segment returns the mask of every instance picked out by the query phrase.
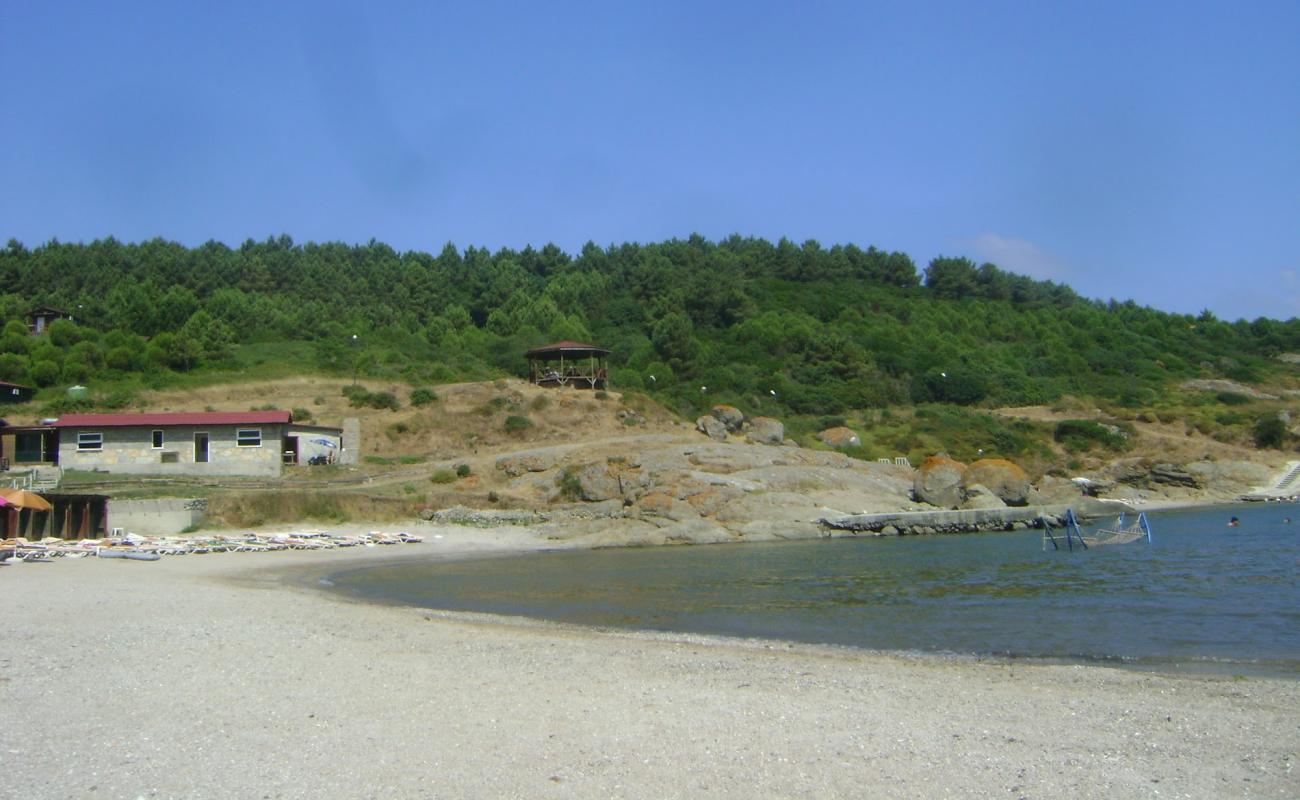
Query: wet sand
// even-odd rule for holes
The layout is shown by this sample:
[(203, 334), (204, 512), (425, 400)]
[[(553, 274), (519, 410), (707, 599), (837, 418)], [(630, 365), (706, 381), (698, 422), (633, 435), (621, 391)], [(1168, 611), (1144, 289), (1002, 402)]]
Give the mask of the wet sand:
[(316, 590), (311, 581), (338, 568), (386, 560), (517, 552), (551, 545), (520, 529), (429, 528), (427, 543), (354, 551), (215, 554), (165, 558), (153, 563), (97, 559), (0, 567), (0, 728), (6, 769), (0, 796), (13, 798), (262, 797), (1032, 797), (1294, 797), (1300, 794), (1300, 681), (1148, 674), (1093, 666), (1054, 666), (872, 654), (833, 648), (691, 636), (614, 632), (355, 602)]

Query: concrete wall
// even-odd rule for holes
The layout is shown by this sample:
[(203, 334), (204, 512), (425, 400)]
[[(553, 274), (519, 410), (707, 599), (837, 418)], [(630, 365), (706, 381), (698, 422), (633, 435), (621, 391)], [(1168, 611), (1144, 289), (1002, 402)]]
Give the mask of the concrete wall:
[[(277, 424), (251, 425), (165, 426), (163, 448), (154, 449), (152, 445), (152, 427), (61, 428), (60, 433), (59, 462), (65, 469), (96, 470), (118, 473), (164, 475), (231, 475), (275, 477), (281, 474), (282, 435), (284, 426)], [(82, 433), (99, 433), (103, 435), (103, 448), (99, 451), (78, 451), (78, 436)], [(236, 430), (261, 429), (261, 446), (245, 447), (236, 445)], [(194, 434), (201, 432), (209, 434), (208, 462), (195, 462)], [(175, 462), (164, 462), (164, 453), (174, 454)]]
[(126, 532), (144, 535), (165, 535), (176, 534), (201, 521), (206, 514), (206, 501), (180, 499), (130, 500), (109, 499), (108, 522), (109, 528), (123, 528)]
[(338, 463), (350, 465), (358, 464), (360, 460), (361, 444), (361, 426), (358, 418), (346, 418), (343, 422), (342, 445), (343, 449)]
[(339, 462), (341, 455), (342, 434), (336, 431), (324, 430), (317, 427), (302, 427), (290, 425), (286, 435), (291, 437), (296, 436), (298, 440), (298, 463), (304, 465), (309, 464), (311, 458), (319, 456), (326, 456), (333, 462)]

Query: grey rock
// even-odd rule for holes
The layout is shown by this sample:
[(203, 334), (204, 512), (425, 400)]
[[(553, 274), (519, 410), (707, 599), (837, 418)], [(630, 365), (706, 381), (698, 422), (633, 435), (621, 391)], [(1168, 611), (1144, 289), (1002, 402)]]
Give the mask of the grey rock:
[(522, 453), (499, 458), (495, 463), (496, 469), (501, 470), (511, 477), (516, 477), (528, 472), (542, 472), (554, 468), (558, 460), (554, 454), (546, 453)]
[(580, 489), (580, 499), (589, 502), (601, 501), (623, 498), (623, 489), (617, 477), (611, 474), (606, 463), (593, 462), (576, 467), (572, 474), (577, 479)]
[(715, 441), (726, 441), (727, 437), (727, 430), (725, 424), (714, 417), (706, 415), (698, 418), (696, 422), (696, 429), (705, 434)]
[(732, 406), (726, 405), (716, 405), (711, 410), (711, 415), (716, 419), (723, 424), (728, 432), (736, 432), (740, 430), (742, 425), (745, 421), (745, 415), (738, 409)]
[(1004, 508), (1007, 504), (986, 487), (980, 484), (973, 484), (966, 487), (966, 496), (961, 506), (964, 509), (981, 509)]
[(774, 418), (766, 417), (756, 417), (750, 420), (746, 437), (748, 441), (759, 444), (776, 445), (782, 445), (785, 437), (783, 424)]

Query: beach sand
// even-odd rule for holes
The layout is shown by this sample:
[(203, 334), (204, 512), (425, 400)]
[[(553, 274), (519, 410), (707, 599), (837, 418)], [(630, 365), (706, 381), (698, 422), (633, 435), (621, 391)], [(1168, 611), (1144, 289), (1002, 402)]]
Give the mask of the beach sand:
[(1093, 666), (1061, 666), (887, 655), (783, 643), (606, 631), (353, 602), (310, 588), (316, 577), (351, 564), (534, 549), (548, 545), (525, 530), (426, 529), (427, 543), (349, 551), (191, 555), (151, 563), (97, 559), (0, 567), (0, 735), (4, 768), (0, 795), (7, 798), (804, 797), (995, 798), (1300, 797), (1300, 681), (1167, 676)]

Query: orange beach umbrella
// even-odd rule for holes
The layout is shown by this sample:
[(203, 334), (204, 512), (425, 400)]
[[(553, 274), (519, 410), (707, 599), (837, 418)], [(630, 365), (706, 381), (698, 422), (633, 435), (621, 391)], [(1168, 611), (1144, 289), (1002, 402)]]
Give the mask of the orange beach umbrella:
[(53, 507), (51, 503), (39, 495), (28, 490), (12, 488), (0, 488), (0, 496), (7, 504), (20, 509), (24, 508), (39, 511), (52, 511)]

